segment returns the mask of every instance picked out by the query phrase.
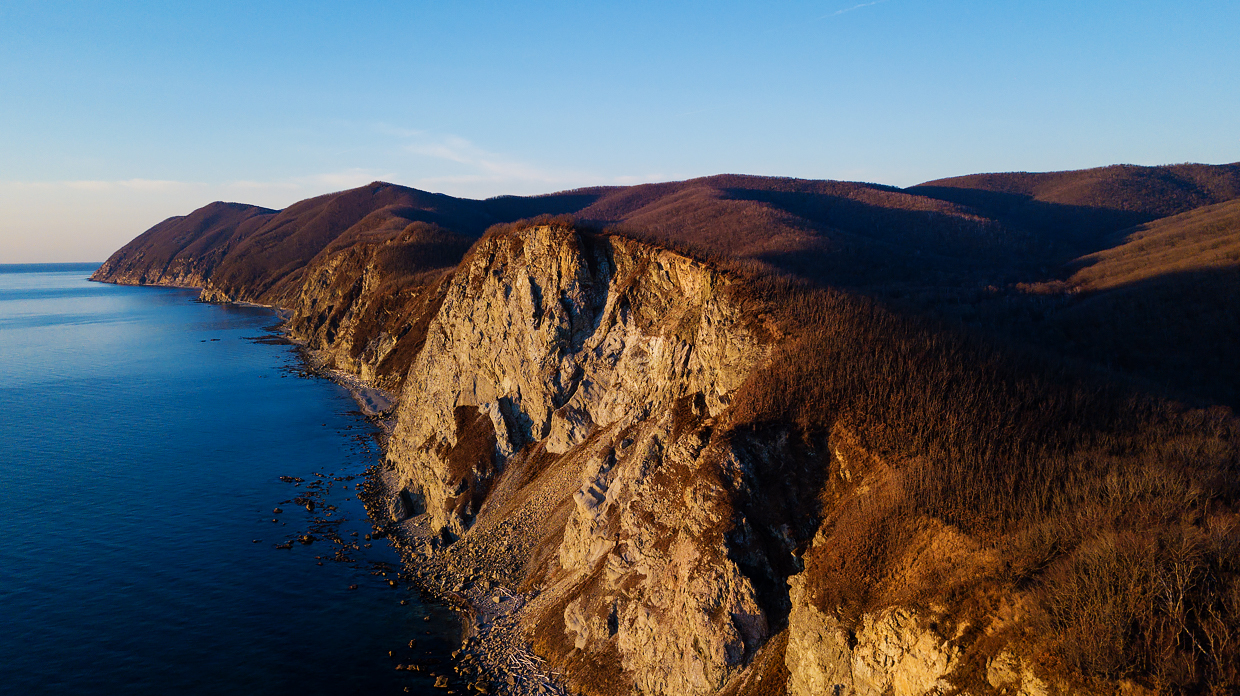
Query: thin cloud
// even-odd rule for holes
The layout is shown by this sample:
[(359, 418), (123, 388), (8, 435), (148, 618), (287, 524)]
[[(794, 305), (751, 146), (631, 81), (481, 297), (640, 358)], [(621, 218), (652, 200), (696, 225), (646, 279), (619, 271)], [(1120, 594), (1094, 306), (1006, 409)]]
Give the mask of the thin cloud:
[(467, 139), (452, 134), (431, 139), (424, 134), (418, 134), (419, 141), (406, 146), (406, 151), (412, 154), (451, 162), (476, 171), (466, 174), (431, 178), (447, 181), (512, 181), (550, 183), (562, 182), (573, 177), (567, 173), (551, 171), (492, 152), (479, 147)]
[(244, 180), (229, 182), (225, 186), (244, 188), (264, 188), (287, 189), (323, 186), (344, 186), (348, 188), (354, 187), (393, 176), (390, 172), (385, 173), (378, 170), (359, 168), (350, 168), (341, 171), (316, 174), (306, 176), (264, 181)]
[(860, 9), (880, 4), (887, 2), (887, 0), (873, 0), (875, 1), (858, 4), (847, 8), (841, 9), (833, 13), (820, 17), (820, 19), (824, 19), (837, 16)]
[(412, 180), (411, 185), (420, 188), (442, 190), (453, 195), (488, 196), (502, 193), (521, 194), (542, 193), (581, 186), (581, 182), (600, 178), (578, 171), (549, 169), (483, 148), (465, 138), (451, 134), (433, 134), (423, 131), (396, 128), (385, 126), (382, 131), (406, 141), (402, 148), (406, 153), (424, 159), (422, 168), (425, 174)]
[(630, 175), (612, 177), (611, 184), (625, 186), (667, 181), (678, 178), (664, 174), (648, 174), (644, 175)]
[(404, 180), (408, 185), (427, 190), (437, 190), (453, 195), (472, 197), (486, 197), (502, 194), (533, 195), (590, 186), (629, 185), (668, 179), (665, 174), (617, 175), (610, 176), (578, 170), (545, 167), (487, 149), (462, 136), (396, 126), (389, 123), (371, 124), (373, 131), (399, 140), (401, 150), (421, 160), (418, 164), (420, 172)]

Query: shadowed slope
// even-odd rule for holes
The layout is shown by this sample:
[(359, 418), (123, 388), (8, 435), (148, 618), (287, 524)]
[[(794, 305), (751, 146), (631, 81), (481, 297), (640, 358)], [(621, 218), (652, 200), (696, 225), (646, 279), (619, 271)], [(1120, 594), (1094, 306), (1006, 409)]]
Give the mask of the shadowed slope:
[(228, 242), (242, 224), (255, 220), (263, 221), (276, 213), (272, 210), (244, 204), (216, 202), (203, 207), (188, 215), (169, 218), (143, 233), (109, 258), (91, 277), (95, 280), (106, 280), (132, 283), (199, 286), (227, 251)]
[(874, 184), (733, 175), (721, 175), (680, 182), (641, 185), (606, 192), (595, 203), (576, 214), (582, 219), (617, 226), (629, 234), (686, 247), (700, 254), (754, 261), (785, 272), (834, 285), (870, 286), (942, 277), (971, 277), (983, 269), (1012, 263), (1026, 248), (1021, 236), (1006, 234), (990, 221), (960, 205), (905, 193), (893, 188)]
[(1031, 288), (1035, 292), (1070, 292), (1066, 306), (1048, 317), (1042, 341), (1116, 370), (1138, 376), (1175, 395), (1202, 398), (1240, 408), (1240, 365), (1234, 355), (1240, 341), (1240, 200), (1201, 208), (1140, 226), (1124, 237), (1121, 244), (1078, 260), (1072, 266), (1081, 268), (1066, 281), (1040, 284)]
[(1140, 226), (1123, 238), (1120, 244), (1082, 258), (1078, 263), (1084, 266), (1067, 281), (1067, 285), (1077, 291), (1103, 290), (1174, 273), (1240, 267), (1240, 199), (1207, 206)]
[(164, 282), (147, 271), (150, 264), (139, 248), (150, 241), (171, 249), (170, 256), (193, 257), (203, 281), (233, 297), (274, 303), (296, 289), (303, 268), (315, 257), (359, 241), (391, 237), (413, 222), (427, 222), (474, 238), (491, 224), (546, 214), (573, 214), (581, 220), (601, 225), (617, 225), (629, 233), (694, 248), (699, 253), (749, 260), (823, 282), (842, 285), (874, 285), (917, 277), (975, 273), (977, 267), (1008, 263), (1024, 248), (1021, 240), (961, 206), (872, 184), (729, 175), (620, 188), (591, 188), (533, 197), (500, 197), (478, 202), (381, 183), (303, 201), (277, 213), (256, 208), (255, 219), (219, 223), (210, 236), (199, 234), (192, 249), (169, 241), (184, 235), (163, 222), (116, 254), (95, 277), (100, 280), (139, 283)]
[(428, 222), (475, 235), (494, 222), (472, 202), (377, 182), (364, 187), (304, 201), (285, 209), (260, 228), (237, 241), (211, 280), (215, 287), (236, 296), (244, 293), (256, 298), (271, 300), (295, 289), (296, 277), (291, 277), (332, 242), (346, 233), (358, 235), (384, 229), (394, 234), (412, 222)]
[(391, 237), (412, 222), (427, 222), (474, 238), (490, 225), (545, 214), (570, 214), (594, 224), (618, 226), (629, 233), (689, 247), (700, 253), (749, 260), (827, 284), (860, 288), (881, 296), (933, 287), (968, 287), (1047, 280), (1044, 270), (1105, 247), (1107, 236), (1123, 228), (1240, 196), (1240, 165), (1116, 166), (1075, 172), (984, 174), (941, 180), (904, 190), (874, 184), (731, 175), (626, 187), (595, 187), (533, 197), (503, 196), (479, 202), (382, 183), (302, 201), (280, 212), (233, 204), (213, 204), (189, 216), (162, 222), (113, 256), (94, 278), (135, 283), (168, 283), (180, 273), (186, 280), (197, 278), (235, 296), (274, 302), (295, 289), (302, 268), (325, 249), (342, 247), (362, 238)]
[[(167, 283), (167, 277), (155, 272), (159, 260), (145, 250), (157, 248), (174, 260), (163, 265), (189, 264), (196, 270), (194, 281), (179, 284), (211, 286), (233, 298), (275, 303), (297, 290), (303, 268), (336, 241), (335, 250), (364, 239), (372, 240), (393, 237), (414, 222), (424, 222), (476, 236), (495, 221), (478, 202), (377, 182), (367, 186), (302, 201), (278, 212), (245, 206), (252, 212), (224, 217), (218, 211), (240, 209), (236, 204), (214, 203), (179, 221), (174, 218), (153, 228), (115, 254), (92, 278), (100, 280), (138, 284)], [(214, 220), (209, 227), (184, 221)]]
[(1240, 197), (1240, 162), (1226, 165), (1187, 164), (1150, 167), (1119, 165), (1084, 170), (1040, 173), (1005, 173), (979, 174), (936, 180), (906, 189), (908, 193), (932, 197), (969, 206), (1010, 226), (1034, 231), (1054, 242), (1076, 246), (1078, 254), (1099, 249), (1106, 235), (1125, 228), (1199, 207)]

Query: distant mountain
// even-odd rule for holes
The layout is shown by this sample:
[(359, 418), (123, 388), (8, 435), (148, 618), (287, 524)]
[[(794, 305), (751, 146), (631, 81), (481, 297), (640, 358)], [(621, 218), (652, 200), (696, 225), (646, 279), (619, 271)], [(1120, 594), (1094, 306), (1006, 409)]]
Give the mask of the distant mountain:
[(1139, 226), (1124, 234), (1117, 245), (1081, 258), (1076, 264), (1082, 267), (1068, 279), (1067, 286), (1076, 291), (1095, 291), (1111, 289), (1178, 273), (1187, 273), (1234, 268), (1240, 264), (1240, 200), (1231, 200), (1224, 203), (1208, 205)]
[(961, 206), (872, 184), (725, 175), (672, 183), (587, 189), (533, 197), (502, 197), (480, 201), (433, 194), (383, 182), (303, 201), (279, 212), (233, 204), (214, 203), (190, 215), (162, 222), (113, 255), (96, 275), (96, 279), (135, 283), (205, 284), (258, 301), (280, 297), (295, 285), (302, 269), (319, 254), (358, 239), (392, 236), (414, 221), (428, 223), (475, 238), (490, 225), (546, 214), (570, 214), (589, 224), (613, 226), (717, 256), (757, 261), (788, 272), (836, 284), (851, 285), (882, 282), (950, 268), (975, 266), (980, 258), (1013, 255), (1020, 243), (1000, 235), (994, 223)]
[(1116, 165), (1085, 170), (1039, 173), (1026, 172), (979, 174), (930, 181), (905, 190), (911, 194), (926, 196), (965, 205), (1008, 226), (1036, 232), (1048, 241), (1084, 247), (1097, 247), (1106, 235), (1122, 229), (1207, 205), (1240, 198), (1240, 162), (1223, 165), (1186, 164), (1148, 167), (1129, 165)]
[(227, 252), (239, 229), (259, 226), (277, 211), (245, 204), (214, 202), (187, 215), (169, 218), (143, 233), (112, 255), (93, 275), (92, 279), (131, 284), (179, 285), (200, 287)]
[[(490, 226), (545, 215), (570, 215), (582, 223), (686, 250), (698, 256), (742, 263), (869, 295), (902, 312), (932, 317), (1147, 377), (1158, 350), (1151, 346), (1146, 318), (1164, 315), (1193, 316), (1174, 309), (1194, 296), (1182, 281), (1193, 268), (1197, 278), (1224, 278), (1235, 260), (1225, 252), (1227, 235), (1210, 237), (1208, 230), (1235, 230), (1228, 203), (1240, 198), (1240, 165), (1187, 165), (1152, 167), (1123, 165), (1070, 172), (979, 174), (935, 181), (903, 190), (875, 184), (732, 175), (623, 187), (595, 187), (536, 196), (467, 200), (381, 182), (300, 202), (280, 211), (222, 202), (158, 224), (115, 253), (93, 277), (110, 282), (210, 287), (212, 296), (291, 306), (309, 276), (322, 277), (351, 250), (348, 265), (381, 269), (386, 287), (411, 293), (427, 281), (429, 272), (454, 266), (472, 241)], [(1235, 380), (1208, 379), (1181, 369), (1170, 375), (1160, 368), (1159, 382), (1176, 394), (1199, 394), (1240, 406)], [(1112, 308), (1097, 317), (1088, 307), (1110, 306), (1094, 292), (1134, 284), (1136, 293), (1159, 291), (1158, 311), (1137, 316)], [(344, 320), (344, 299), (355, 291), (340, 287), (340, 301), (313, 313), (324, 332)], [(1214, 355), (1223, 345), (1214, 341), (1184, 355)], [(1106, 326), (1106, 336), (1093, 336), (1087, 326)], [(1157, 286), (1158, 276), (1181, 281)], [(1194, 342), (1218, 332), (1196, 332)], [(403, 365), (384, 368), (398, 374)]]
[(1066, 266), (1076, 271), (1066, 280), (1030, 285), (1026, 305), (1038, 305), (1050, 298), (1055, 310), (1045, 313), (1037, 328), (1027, 327), (1032, 339), (1058, 352), (1083, 357), (1096, 364), (1147, 380), (1178, 397), (1194, 396), (1240, 408), (1240, 362), (1235, 358), (1240, 332), (1240, 199), (1199, 208), (1133, 228), (1120, 235), (1112, 247), (1081, 257)]
[[(395, 235), (413, 222), (427, 222), (476, 236), (495, 221), (474, 202), (378, 182), (367, 186), (305, 200), (280, 211), (221, 203), (212, 204), (184, 218), (172, 218), (149, 230), (110, 258), (96, 274), (94, 278), (133, 283), (164, 283), (168, 277), (199, 281), (246, 299), (272, 301), (294, 288), (302, 270), (314, 257), (342, 238), (344, 242), (367, 236)], [(236, 212), (222, 216), (224, 210)]]

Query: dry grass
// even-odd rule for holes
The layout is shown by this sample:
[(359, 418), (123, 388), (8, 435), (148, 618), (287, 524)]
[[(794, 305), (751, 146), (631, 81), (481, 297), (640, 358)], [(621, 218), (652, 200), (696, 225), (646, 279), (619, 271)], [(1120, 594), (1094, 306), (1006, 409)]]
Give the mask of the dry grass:
[[(1193, 410), (1138, 393), (1093, 374), (1030, 354), (1021, 354), (893, 314), (866, 300), (770, 278), (749, 283), (783, 320), (791, 338), (737, 393), (732, 412), (736, 424), (795, 423), (805, 432), (850, 432), (887, 470), (869, 470), (865, 496), (836, 498), (823, 512), (826, 542), (805, 557), (822, 607), (853, 617), (893, 603), (887, 579), (906, 571), (897, 565), (924, 518), (939, 520), (1000, 553), (1008, 570), (976, 581), (1012, 588), (1037, 588), (1038, 612), (1047, 627), (1042, 645), (1080, 678), (1135, 676), (1180, 692), (1239, 687), (1232, 664), (1240, 663), (1240, 647), (1228, 629), (1240, 625), (1235, 598), (1240, 586), (1231, 522), (1239, 501), (1240, 424), (1227, 410)], [(925, 587), (926, 596), (942, 599), (947, 587)]]
[[(805, 443), (848, 441), (872, 455), (865, 495), (857, 484), (823, 492), (825, 544), (803, 557), (822, 601), (853, 616), (894, 601), (889, 579), (903, 572), (904, 551), (932, 519), (1005, 560), (970, 586), (911, 588), (901, 596), (948, 599), (1000, 590), (1032, 598), (1030, 646), (1079, 679), (1132, 677), (1170, 692), (1235, 691), (1240, 653), (1235, 518), (1240, 496), (1240, 426), (1229, 410), (1196, 406), (1240, 403), (1240, 365), (1232, 353), (1240, 341), (1240, 273), (1234, 264), (1236, 207), (1228, 203), (1148, 225), (1113, 250), (1114, 234), (1127, 227), (1238, 197), (1240, 165), (1171, 167), (1116, 167), (1067, 173), (978, 175), (900, 191), (876, 185), (728, 176), (625, 188), (593, 189), (538, 198), (465, 201), (379, 184), (299, 203), (284, 211), (213, 209), (157, 228), (133, 243), (161, 264), (188, 257), (241, 297), (285, 297), (317, 256), (393, 240), (413, 222), (433, 222), (474, 235), (493, 222), (541, 213), (572, 213), (708, 259), (748, 278), (740, 302), (779, 326), (780, 343), (769, 362), (737, 392), (730, 416), (733, 433), (794, 428)], [(463, 243), (426, 227), (373, 257), (392, 273), (391, 305), (379, 305), (368, 327), (399, 326), (405, 359), (415, 353), (437, 295), (402, 296), (412, 285), (442, 283), (444, 265)], [(775, 492), (814, 469), (814, 485), (828, 477), (833, 463), (807, 455), (762, 479), (770, 504), (799, 509)], [(1030, 294), (1021, 289), (1051, 279), (1097, 292)], [(882, 301), (868, 300), (820, 285), (850, 286)], [(1088, 268), (1058, 265), (1094, 251)], [(543, 218), (542, 222), (569, 227), (569, 218)]]
[(1240, 199), (1207, 206), (1140, 226), (1124, 237), (1121, 244), (1084, 257), (1077, 262), (1082, 268), (1067, 280), (1067, 286), (1075, 292), (1107, 290), (1171, 274), (1240, 267)]

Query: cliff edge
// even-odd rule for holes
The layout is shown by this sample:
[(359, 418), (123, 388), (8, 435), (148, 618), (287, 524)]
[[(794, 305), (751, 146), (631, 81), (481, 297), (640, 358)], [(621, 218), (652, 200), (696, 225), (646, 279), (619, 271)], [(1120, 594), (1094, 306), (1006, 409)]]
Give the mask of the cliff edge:
[(140, 243), (109, 262), (98, 276), (113, 281), (203, 286), (203, 299), (264, 301), (290, 310), (288, 329), (325, 363), (400, 394), (386, 460), (397, 492), (392, 521), (419, 528), (414, 555), (466, 582), (485, 577), (521, 597), (509, 616), (534, 649), (576, 691), (589, 694), (943, 694), (1194, 693), (1240, 686), (1240, 643), (1233, 639), (1240, 611), (1240, 425), (1227, 409), (1194, 407), (1152, 396), (1108, 374), (895, 313), (870, 299), (652, 241), (551, 220), (495, 226), (479, 237), (447, 230), (399, 202), (354, 210), (356, 221), (311, 252), (299, 251), (251, 286), (220, 270), (232, 244), (254, 239), (272, 212), (224, 204), (189, 221), (203, 252), (158, 257)]

